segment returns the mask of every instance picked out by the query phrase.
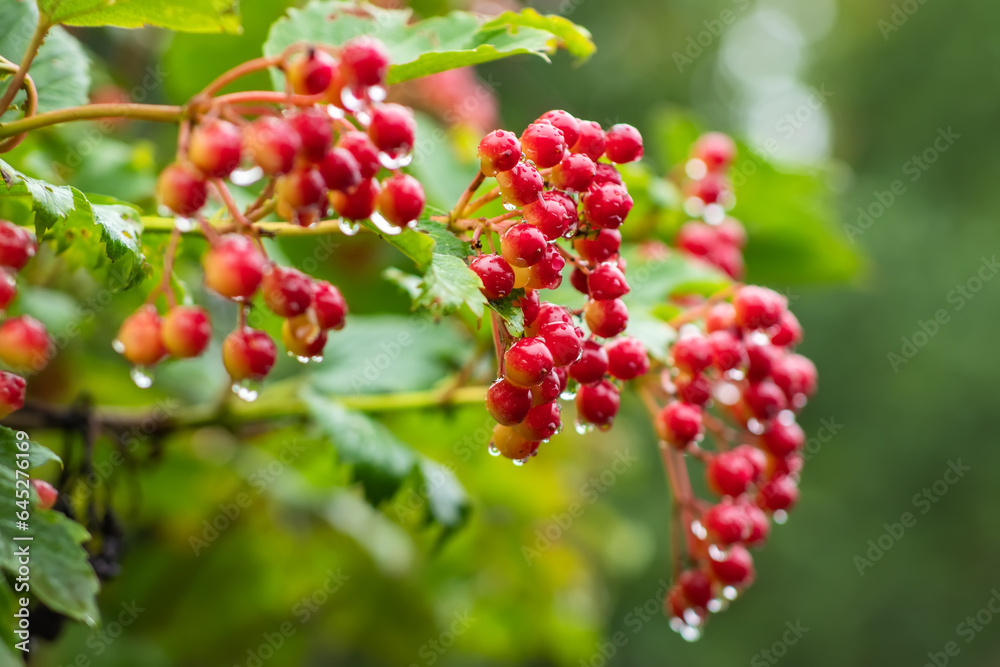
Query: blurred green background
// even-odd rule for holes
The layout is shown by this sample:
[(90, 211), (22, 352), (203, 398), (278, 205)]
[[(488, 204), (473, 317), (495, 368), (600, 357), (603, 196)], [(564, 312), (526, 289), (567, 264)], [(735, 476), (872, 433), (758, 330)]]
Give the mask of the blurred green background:
[[(828, 261), (800, 262), (764, 229), (755, 230), (755, 217), (780, 217), (799, 192), (778, 192), (740, 213), (749, 228), (748, 278), (786, 292), (806, 331), (802, 352), (817, 361), (821, 390), (801, 419), (811, 442), (800, 506), (756, 556), (757, 583), (691, 645), (670, 630), (659, 609), (669, 568), (669, 500), (651, 432), (633, 401), (611, 435), (556, 438), (539, 458), (521, 470), (485, 456), (488, 420), (480, 408), (444, 414), (417, 412), (383, 418), (392, 430), (454, 471), (473, 498), (471, 523), (442, 544), (415, 523), (405, 491), (377, 513), (333, 480), (345, 479), (310, 433), (290, 429), (243, 444), (211, 430), (164, 444), (157, 466), (114, 485), (128, 532), (120, 576), (102, 591), (103, 631), (72, 625), (34, 657), (38, 665), (582, 665), (1000, 665), (1000, 603), (1000, 537), (995, 479), (1000, 460), (995, 434), (999, 281), (996, 274), (1000, 87), (999, 7), (986, 0), (722, 0), (554, 0), (527, 4), (566, 17), (592, 30), (598, 53), (579, 68), (561, 53), (551, 65), (523, 57), (479, 68), (498, 96), (504, 127), (520, 128), (549, 108), (565, 108), (582, 118), (635, 124), (649, 137), (664, 107), (689, 107), (707, 128), (730, 131), (772, 163), (831, 183), (841, 221), (831, 228)], [(88, 48), (123, 63), (111, 76), (128, 90), (162, 54), (164, 82), (151, 97), (180, 103), (225, 68), (258, 54), (268, 26), (285, 8), (273, 0), (245, 0), (240, 38), (113, 31), (82, 34)], [(166, 160), (172, 135), (132, 126), (133, 149), (119, 159), (135, 166), (135, 181), (103, 182), (95, 166), (91, 191), (149, 192), (141, 160)], [(386, 249), (351, 239), (329, 277), (380, 281), (362, 259)], [(382, 284), (346, 294), (358, 313), (406, 312), (403, 296)], [(96, 395), (117, 403), (127, 379), (121, 363)], [(162, 382), (197, 399), (190, 375), (179, 365)], [(93, 338), (108, 340), (118, 317), (94, 324)], [(445, 0), (415, 3), (425, 13), (448, 9)], [(459, 364), (452, 349), (436, 349), (443, 366)], [(220, 518), (225, 528), (213, 539), (203, 524)], [(124, 314), (141, 297), (132, 294), (113, 306)], [(310, 249), (292, 243), (283, 249), (295, 259)], [(81, 355), (74, 363), (97, 368), (106, 363)], [(250, 499), (246, 507), (232, 509), (240, 492)], [(207, 538), (196, 554), (190, 536)], [(573, 502), (584, 511), (567, 520)]]

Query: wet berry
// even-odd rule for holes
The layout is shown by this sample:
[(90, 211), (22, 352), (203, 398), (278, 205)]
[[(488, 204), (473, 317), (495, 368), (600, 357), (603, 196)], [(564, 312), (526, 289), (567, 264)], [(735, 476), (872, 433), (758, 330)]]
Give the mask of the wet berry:
[(426, 199), (422, 184), (415, 178), (407, 174), (398, 173), (388, 178), (382, 182), (382, 189), (378, 196), (376, 205), (380, 214), (392, 224), (398, 227), (407, 227), (417, 221), (423, 211)]
[(470, 267), (479, 277), (483, 283), (482, 293), (490, 300), (500, 299), (510, 294), (514, 285), (514, 273), (510, 266), (504, 258), (498, 255), (486, 254), (477, 257), (470, 262)]
[(160, 328), (161, 339), (166, 350), (172, 357), (179, 359), (195, 357), (201, 354), (209, 344), (212, 332), (209, 314), (205, 309), (195, 306), (178, 306), (173, 308), (163, 317)]
[(606, 134), (606, 146), (605, 155), (613, 163), (627, 163), (641, 159), (643, 155), (643, 146), (642, 137), (638, 130), (629, 124), (618, 124), (611, 127)]
[(303, 273), (295, 269), (272, 265), (265, 270), (261, 286), (261, 291), (265, 305), (278, 316), (287, 318), (296, 316), (306, 311), (312, 301), (313, 287), (311, 279)]
[(480, 160), (482, 174), (493, 178), (499, 172), (511, 170), (519, 163), (522, 153), (520, 142), (514, 133), (503, 130), (497, 130), (485, 136), (480, 142), (478, 152)]
[(276, 348), (274, 342), (265, 332), (252, 329), (243, 329), (234, 331), (227, 336), (223, 343), (222, 350), (224, 366), (234, 382), (239, 382), (245, 380), (258, 381), (263, 380), (273, 367), (276, 357)]
[(18, 271), (23, 268), (30, 259), (35, 256), (38, 248), (34, 235), (28, 230), (5, 220), (0, 220), (0, 267), (6, 267)]
[(207, 200), (207, 185), (202, 175), (192, 166), (185, 163), (174, 163), (169, 165), (161, 172), (157, 184), (157, 197), (162, 204), (178, 215), (183, 216), (191, 216), (200, 210), (205, 204)]
[(526, 388), (517, 386), (502, 377), (492, 384), (486, 392), (486, 406), (488, 411), (495, 420), (502, 425), (513, 426), (523, 421), (532, 407), (531, 391)]
[(689, 443), (694, 441), (702, 434), (702, 410), (697, 406), (677, 401), (668, 404), (661, 410), (656, 419), (655, 424), (659, 437), (665, 441), (680, 448), (684, 447)]
[(249, 237), (237, 234), (229, 234), (220, 238), (204, 257), (203, 264), (206, 285), (219, 294), (232, 300), (246, 300), (254, 294), (262, 281), (265, 265), (265, 259), (255, 244)]
[(4, 371), (0, 371), (0, 420), (23, 407), (25, 399), (26, 382), (23, 378), (13, 373)]
[(590, 300), (585, 307), (584, 317), (588, 327), (595, 336), (606, 338), (611, 338), (623, 332), (627, 326), (628, 318), (628, 311), (624, 302), (620, 299), (602, 301)]
[(398, 104), (391, 103), (380, 105), (374, 109), (368, 129), (369, 137), (378, 150), (386, 154), (391, 158), (398, 158), (411, 152), (415, 143), (416, 127), (416, 122), (410, 109)]
[(651, 367), (645, 346), (639, 341), (630, 337), (619, 337), (609, 342), (605, 347), (608, 357), (608, 372), (613, 376), (624, 381), (628, 381), (646, 374)]
[(583, 421), (601, 427), (610, 426), (618, 412), (620, 403), (620, 392), (609, 380), (602, 380), (594, 383), (581, 385), (577, 393), (575, 401), (579, 418)]
[(548, 347), (540, 337), (518, 339), (507, 350), (504, 355), (504, 362), (505, 376), (509, 382), (521, 387), (529, 388), (538, 384), (551, 372), (554, 366), (552, 355)]
[(147, 304), (125, 319), (120, 328), (117, 337), (116, 347), (129, 363), (141, 366), (151, 366), (157, 363), (167, 355), (168, 351), (163, 341), (162, 328), (162, 319), (154, 307)]
[(509, 170), (497, 172), (496, 177), (504, 201), (515, 206), (523, 206), (537, 200), (541, 195), (543, 188), (543, 178), (536, 168), (528, 164), (521, 162)]
[(243, 129), (243, 144), (245, 150), (252, 160), (266, 175), (279, 175), (291, 171), (294, 166), (296, 157), (302, 149), (301, 137), (287, 120), (266, 116), (257, 119)]
[(242, 134), (237, 126), (227, 121), (215, 119), (204, 123), (196, 127), (191, 134), (188, 151), (188, 156), (192, 164), (208, 177), (226, 177), (239, 167), (242, 155)]
[(532, 161), (539, 168), (549, 168), (559, 164), (562, 160), (567, 147), (562, 131), (550, 123), (542, 122), (537, 122), (528, 126), (520, 138), (521, 147), (525, 158)]

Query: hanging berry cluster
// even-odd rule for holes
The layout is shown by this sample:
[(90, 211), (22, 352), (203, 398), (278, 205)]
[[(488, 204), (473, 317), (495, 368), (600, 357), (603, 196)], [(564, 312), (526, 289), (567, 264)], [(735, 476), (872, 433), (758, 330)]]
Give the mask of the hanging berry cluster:
[[(575, 395), (579, 429), (610, 428), (619, 409), (621, 382), (636, 378), (649, 370), (647, 352), (640, 342), (623, 336), (629, 316), (622, 297), (629, 292), (624, 263), (619, 256), (621, 236), (618, 230), (632, 208), (632, 200), (614, 164), (636, 161), (643, 155), (642, 137), (634, 127), (619, 123), (606, 132), (595, 122), (578, 120), (564, 110), (549, 111), (525, 129), (521, 136), (500, 129), (487, 135), (478, 146), (482, 170), (471, 189), (478, 187), (486, 177), (494, 177), (507, 214), (488, 222), (491, 230), (499, 234), (500, 253), (483, 254), (477, 230), (474, 240), (478, 253), (469, 266), (482, 279), (484, 294), (491, 299), (505, 298), (516, 289), (525, 289), (517, 303), (524, 313), (524, 336), (514, 339), (498, 319), (494, 319), (500, 376), (487, 392), (486, 407), (496, 420), (490, 451), (521, 464), (537, 453), (538, 447), (562, 429), (560, 398)], [(572, 284), (589, 298), (580, 312), (542, 300), (541, 291), (559, 288), (567, 260), (573, 265)], [(476, 209), (475, 201), (463, 213)]]
[(725, 213), (734, 203), (733, 188), (726, 175), (736, 157), (736, 146), (732, 139), (722, 133), (709, 133), (700, 137), (693, 146), (690, 157), (684, 168), (685, 176), (682, 188), (686, 197), (685, 210), (689, 215), (703, 219), (690, 221), (681, 226), (676, 239), (676, 246), (690, 255), (718, 268), (734, 279), (742, 279), (744, 274), (744, 262), (742, 250), (746, 243), (746, 233), (742, 224)]
[[(249, 62), (207, 89), (210, 93), (238, 75), (273, 65), (286, 73), (287, 93), (236, 93), (191, 103), (207, 110), (192, 127), (182, 127), (177, 160), (161, 173), (157, 190), (160, 202), (180, 218), (167, 254), (163, 283), (151, 294), (148, 303), (124, 322), (114, 347), (134, 365), (133, 377), (141, 387), (151, 383), (147, 370), (168, 356), (179, 359), (201, 355), (211, 339), (211, 323), (205, 308), (177, 304), (169, 280), (179, 236), (194, 218), (201, 225), (211, 246), (203, 260), (206, 287), (241, 305), (238, 326), (223, 342), (222, 357), (238, 396), (253, 400), (257, 385), (270, 371), (276, 360), (276, 346), (267, 333), (246, 326), (245, 309), (259, 291), (267, 308), (284, 319), (281, 337), (288, 353), (304, 362), (321, 358), (330, 331), (343, 328), (348, 307), (337, 287), (268, 260), (257, 223), (272, 212), (302, 227), (314, 226), (333, 212), (339, 219), (339, 231), (354, 235), (361, 221), (369, 220), (388, 236), (414, 224), (426, 204), (423, 188), (416, 178), (398, 171), (412, 160), (416, 124), (410, 108), (384, 101), (389, 57), (384, 45), (372, 37), (358, 37), (337, 50), (296, 45), (279, 57)], [(226, 207), (234, 222), (232, 232), (221, 234), (199, 214), (213, 192)], [(245, 211), (237, 208), (227, 184), (248, 185), (266, 177), (261, 195)], [(162, 318), (154, 303), (164, 293), (170, 310)]]

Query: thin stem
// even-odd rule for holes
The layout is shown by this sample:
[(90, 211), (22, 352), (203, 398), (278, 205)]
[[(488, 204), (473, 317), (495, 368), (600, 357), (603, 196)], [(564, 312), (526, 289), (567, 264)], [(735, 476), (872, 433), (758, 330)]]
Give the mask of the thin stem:
[(172, 232), (164, 258), (163, 269), (163, 275), (159, 284), (152, 290), (147, 298), (146, 304), (154, 303), (159, 294), (165, 294), (167, 298), (168, 304), (172, 307), (176, 306), (176, 297), (170, 284), (175, 258), (181, 235), (179, 228), (175, 226)]
[(480, 171), (462, 194), (448, 217), (450, 221), (454, 221), (462, 216), (466, 206), (474, 194), (482, 184), (486, 178), (484, 174)]
[(667, 324), (675, 329), (679, 329), (683, 325), (697, 320), (706, 314), (714, 305), (731, 297), (743, 284), (736, 282), (721, 290), (713, 294), (701, 303), (686, 310), (670, 320)]
[(496, 199), (500, 196), (500, 190), (498, 186), (477, 199), (468, 204), (460, 214), (461, 217), (465, 217), (470, 215), (477, 210), (486, 204)]
[[(253, 227), (261, 236), (280, 237), (316, 236), (342, 233), (339, 224), (339, 219), (332, 219), (319, 222), (309, 227), (303, 227), (295, 224), (283, 222), (254, 222)], [(165, 218), (153, 216), (145, 216), (141, 218), (144, 233), (168, 233), (175, 227), (174, 218)], [(205, 235), (211, 240), (218, 235), (240, 230), (240, 226), (236, 224), (221, 225), (216, 228), (206, 221), (199, 226), (183, 232), (184, 234)]]
[(583, 263), (574, 255), (558, 244), (553, 244), (556, 249), (563, 257), (586, 275), (591, 274), (591, 269)]
[(324, 100), (324, 94), (310, 95), (290, 95), (282, 92), (260, 91), (248, 91), (228, 94), (216, 97), (211, 100), (211, 104), (215, 106), (250, 103), (259, 103), (298, 106), (310, 106)]
[(109, 103), (70, 107), (23, 118), (0, 125), (0, 139), (49, 126), (67, 122), (108, 118), (128, 118), (158, 122), (175, 123), (181, 120), (185, 113), (183, 107), (170, 105), (155, 105), (124, 103)]
[(237, 205), (224, 181), (218, 178), (214, 178), (211, 182), (233, 218), (241, 227), (253, 229), (252, 223), (246, 218)]
[(494, 311), (491, 311), (491, 321), (493, 337), (493, 341), (497, 359), (498, 376), (504, 376), (504, 353), (506, 349), (501, 331), (502, 324), (500, 316)]
[(258, 58), (245, 62), (238, 66), (233, 68), (219, 76), (207, 86), (197, 95), (192, 99), (206, 98), (210, 97), (234, 81), (242, 77), (258, 71), (282, 65), (284, 56), (271, 56)]
[(29, 69), (41, 46), (49, 30), (52, 26), (45, 14), (40, 12), (37, 24), (29, 42), (24, 56), (8, 87), (0, 101), (0, 117), (7, 111), (14, 98), (24, 82)]

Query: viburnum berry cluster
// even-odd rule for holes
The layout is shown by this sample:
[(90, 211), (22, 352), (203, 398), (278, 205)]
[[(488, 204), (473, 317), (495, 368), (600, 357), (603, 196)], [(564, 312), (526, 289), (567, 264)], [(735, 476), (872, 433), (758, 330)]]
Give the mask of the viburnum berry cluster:
[[(551, 110), (529, 125), (520, 136), (501, 129), (484, 136), (479, 146), (480, 174), (470, 188), (470, 194), (488, 177), (497, 179), (498, 188), (487, 197), (499, 195), (508, 213), (483, 222), (472, 239), (477, 252), (469, 265), (482, 281), (484, 294), (491, 300), (506, 298), (519, 289), (516, 304), (524, 314), (524, 336), (514, 338), (499, 319), (493, 318), (500, 376), (486, 394), (486, 408), (497, 421), (489, 451), (522, 464), (537, 453), (538, 447), (562, 429), (560, 397), (575, 399), (579, 429), (610, 428), (619, 408), (621, 383), (643, 375), (650, 367), (645, 348), (639, 341), (622, 335), (628, 323), (628, 310), (621, 297), (629, 292), (624, 261), (620, 257), (621, 227), (634, 204), (615, 164), (637, 161), (643, 154), (642, 137), (634, 127), (620, 123), (605, 131), (598, 123), (577, 119), (564, 110)], [(571, 284), (588, 297), (585, 306), (577, 311), (542, 299), (542, 292), (560, 287), (567, 262), (573, 266)], [(499, 236), (499, 252), (483, 253), (480, 235), (485, 227)], [(457, 209), (467, 215), (479, 201)]]
[(736, 157), (736, 147), (731, 137), (713, 131), (702, 136), (693, 145), (689, 159), (684, 168), (685, 178), (681, 186), (686, 197), (684, 210), (690, 215), (701, 219), (688, 221), (680, 228), (676, 240), (676, 246), (690, 255), (721, 270), (734, 279), (743, 279), (745, 267), (742, 250), (747, 240), (743, 224), (726, 213), (735, 202), (732, 185), (726, 175)]
[[(8, 370), (0, 370), (0, 419), (22, 408), (25, 400), (26, 380), (24, 376), (39, 372), (46, 366), (51, 355), (51, 341), (45, 326), (31, 316), (24, 315), (3, 320), (0, 324), (0, 361)], [(38, 246), (35, 237), (30, 231), (5, 220), (0, 220), (0, 318), (17, 296), (17, 275), (37, 252)]]
[[(140, 386), (150, 385), (149, 368), (168, 357), (180, 359), (201, 355), (211, 339), (211, 321), (205, 308), (177, 304), (169, 279), (180, 233), (196, 220), (211, 245), (203, 260), (206, 287), (240, 305), (239, 323), (222, 344), (222, 358), (238, 395), (251, 400), (257, 395), (254, 385), (264, 379), (276, 361), (276, 346), (267, 333), (247, 327), (246, 310), (259, 293), (266, 308), (284, 319), (281, 338), (288, 353), (303, 362), (321, 358), (330, 331), (342, 329), (349, 308), (337, 287), (268, 260), (258, 222), (273, 212), (303, 228), (316, 225), (333, 211), (343, 234), (356, 234), (361, 221), (370, 220), (384, 234), (393, 235), (414, 224), (424, 210), (425, 196), (421, 182), (399, 170), (411, 161), (417, 127), (410, 108), (385, 101), (389, 56), (383, 43), (363, 35), (338, 48), (295, 45), (278, 58), (265, 58), (237, 69), (208, 88), (211, 93), (236, 76), (263, 67), (277, 66), (286, 73), (287, 93), (239, 93), (211, 98), (206, 114), (182, 129), (177, 161), (166, 167), (158, 180), (158, 199), (179, 218), (166, 258), (163, 283), (151, 294), (146, 304), (124, 322), (114, 346), (134, 366), (133, 377)], [(227, 209), (234, 223), (228, 233), (221, 233), (200, 214), (213, 194)], [(268, 181), (257, 199), (245, 211), (238, 208), (227, 183), (245, 187), (264, 177)], [(162, 317), (154, 304), (163, 293), (169, 308)], [(250, 106), (260, 102), (276, 106)]]

